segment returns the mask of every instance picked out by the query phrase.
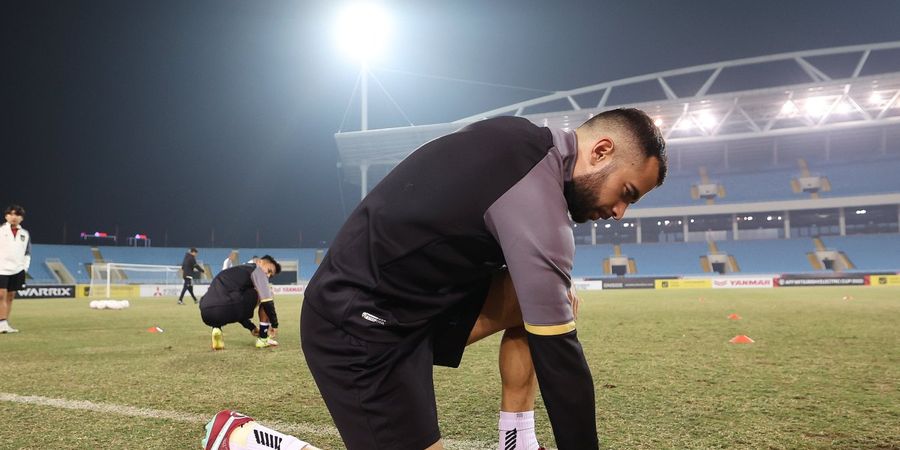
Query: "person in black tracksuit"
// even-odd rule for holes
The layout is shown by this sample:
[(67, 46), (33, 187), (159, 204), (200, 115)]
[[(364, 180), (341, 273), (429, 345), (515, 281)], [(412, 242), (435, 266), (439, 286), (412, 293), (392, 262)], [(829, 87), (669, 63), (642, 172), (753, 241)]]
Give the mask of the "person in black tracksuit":
[(196, 260), (196, 256), (198, 252), (196, 248), (191, 248), (185, 255), (181, 264), (184, 283), (177, 303), (183, 306), (183, 297), (185, 292), (189, 292), (194, 301), (195, 305), (198, 301), (193, 291), (193, 280), (200, 277), (200, 273), (204, 272), (201, 266), (199, 266)]
[(421, 146), (386, 176), (349, 216), (306, 289), (301, 314), (301, 344), (308, 365), (348, 450), (441, 448), (432, 379), (432, 364), (458, 367), (465, 345), (499, 329), (487, 319), (494, 312), (492, 279), (510, 278), (516, 294), (498, 301), (515, 304), (497, 317), (503, 328), (524, 327), (523, 338), (529, 350), (519, 357), (525, 362), (529, 354), (560, 450), (598, 448), (593, 381), (576, 332), (570, 286), (575, 246), (569, 217), (576, 222), (622, 217), (626, 207), (664, 181), (666, 169), (663, 137), (650, 118), (638, 109), (620, 109), (598, 114), (573, 131), (541, 128), (523, 118), (503, 117), (477, 122)]

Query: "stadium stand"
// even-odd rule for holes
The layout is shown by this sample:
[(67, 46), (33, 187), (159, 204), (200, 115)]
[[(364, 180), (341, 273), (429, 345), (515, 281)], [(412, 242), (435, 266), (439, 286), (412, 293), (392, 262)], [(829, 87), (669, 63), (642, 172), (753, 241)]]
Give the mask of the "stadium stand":
[(636, 244), (622, 244), (621, 249), (624, 256), (634, 259), (637, 270), (636, 276), (659, 275), (694, 275), (703, 273), (700, 263), (700, 257), (707, 254), (707, 244), (703, 242), (688, 242), (686, 243), (658, 243)]
[(50, 283), (58, 283), (57, 279), (49, 270), (46, 263), (47, 259), (57, 259), (68, 270), (78, 283), (87, 283), (90, 279), (90, 272), (86, 265), (94, 261), (89, 246), (71, 245), (54, 245), (34, 244), (32, 248), (32, 259), (30, 273), (33, 278), (31, 284)]
[(832, 197), (884, 193), (897, 192), (900, 185), (897, 179), (897, 175), (900, 171), (900, 159), (892, 158), (888, 159), (879, 159), (861, 162), (820, 166), (810, 171), (827, 177), (831, 185), (831, 192), (823, 194)]
[(602, 244), (593, 246), (589, 245), (576, 246), (572, 277), (597, 277), (604, 276), (603, 269), (603, 260), (614, 254), (613, 245), (606, 245)]
[(808, 195), (794, 193), (791, 188), (790, 180), (798, 174), (796, 169), (782, 169), (757, 173), (735, 173), (718, 175), (719, 182), (723, 184), (726, 190), (726, 197), (716, 200), (716, 203), (732, 203), (797, 199), (808, 198)]
[(829, 236), (821, 239), (828, 249), (844, 252), (853, 263), (856, 270), (877, 271), (896, 271), (900, 263), (900, 234), (879, 234), (875, 235)]
[[(740, 268), (739, 274), (822, 272), (812, 266), (807, 255), (816, 250), (815, 240), (808, 238), (726, 241), (716, 241), (719, 251), (734, 256)], [(622, 255), (634, 260), (637, 272), (627, 276), (710, 275), (703, 270), (700, 258), (710, 253), (707, 242), (620, 244)], [(853, 262), (855, 271), (896, 271), (900, 262), (900, 234), (879, 234), (873, 235), (829, 236), (821, 238), (827, 249), (842, 252)], [(32, 248), (32, 265), (30, 273), (32, 284), (54, 284), (60, 282), (48, 267), (47, 260), (58, 260), (79, 283), (88, 283), (90, 279), (89, 265), (94, 261), (92, 246), (35, 244)], [(106, 262), (179, 266), (186, 248), (104, 247), (97, 248)], [(614, 255), (614, 246), (610, 244), (577, 245), (572, 276), (577, 278), (611, 276), (603, 270), (604, 260)], [(281, 261), (297, 261), (299, 265), (299, 279), (303, 281), (311, 278), (316, 269), (316, 249), (239, 248), (241, 263), (255, 255), (269, 254)], [(232, 250), (225, 248), (199, 248), (200, 262), (211, 268), (212, 277), (220, 271), (221, 263)]]
[(798, 238), (794, 239), (764, 240), (732, 241), (717, 241), (719, 250), (735, 257), (741, 269), (741, 273), (775, 273), (808, 272), (816, 270), (810, 265), (806, 254), (815, 249), (813, 241), (807, 238)]
[[(900, 172), (900, 159), (892, 158), (880, 158), (861, 162), (820, 165), (810, 169), (812, 174), (826, 176), (831, 185), (831, 191), (819, 193), (824, 197), (836, 197), (897, 192), (898, 186), (896, 174)], [(715, 198), (715, 203), (734, 203), (800, 199), (809, 198), (809, 194), (794, 193), (791, 188), (791, 180), (801, 174), (797, 167), (789, 168), (781, 167), (759, 172), (719, 172), (710, 174), (710, 182), (723, 184), (726, 192), (724, 197)], [(697, 205), (704, 204), (704, 199), (691, 199), (691, 186), (701, 182), (698, 174), (679, 174), (667, 178), (664, 185), (654, 190), (635, 206), (640, 208), (674, 206)]]

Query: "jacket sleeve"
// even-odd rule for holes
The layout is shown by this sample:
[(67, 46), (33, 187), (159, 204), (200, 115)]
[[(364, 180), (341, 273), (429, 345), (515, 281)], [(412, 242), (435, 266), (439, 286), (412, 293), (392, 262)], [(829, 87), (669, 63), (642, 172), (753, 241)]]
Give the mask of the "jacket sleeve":
[(598, 448), (593, 381), (575, 330), (574, 313), (568, 296), (575, 248), (558, 166), (551, 160), (545, 159), (490, 206), (485, 215), (485, 224), (502, 248), (521, 309), (535, 370), (557, 443), (560, 450)]
[(578, 449), (599, 449), (599, 442), (596, 428), (594, 384), (575, 330), (564, 334), (544, 336), (526, 333), (541, 392), (550, 420), (557, 446), (559, 450)]
[(24, 269), (27, 273), (29, 269), (31, 261), (31, 244), (30, 235), (29, 235), (26, 247), (24, 258)]

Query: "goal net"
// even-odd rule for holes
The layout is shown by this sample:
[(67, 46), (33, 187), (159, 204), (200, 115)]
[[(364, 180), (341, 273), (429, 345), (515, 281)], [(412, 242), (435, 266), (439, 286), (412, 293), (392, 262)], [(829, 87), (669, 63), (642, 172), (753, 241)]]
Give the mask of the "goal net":
[(182, 281), (180, 274), (181, 266), (175, 266), (116, 263), (106, 263), (92, 264), (91, 269), (89, 297), (108, 298), (116, 294), (116, 287), (134, 285), (180, 285)]

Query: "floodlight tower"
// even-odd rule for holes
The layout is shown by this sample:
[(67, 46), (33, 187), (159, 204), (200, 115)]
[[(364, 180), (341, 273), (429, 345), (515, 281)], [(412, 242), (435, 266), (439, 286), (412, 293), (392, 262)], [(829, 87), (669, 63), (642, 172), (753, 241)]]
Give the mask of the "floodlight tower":
[(361, 116), (361, 131), (368, 130), (368, 63), (382, 53), (388, 37), (390, 26), (389, 16), (377, 1), (362, 1), (354, 3), (348, 4), (342, 11), (339, 17), (336, 34), (339, 45), (346, 53), (359, 62), (360, 66)]

